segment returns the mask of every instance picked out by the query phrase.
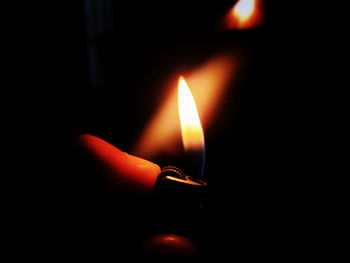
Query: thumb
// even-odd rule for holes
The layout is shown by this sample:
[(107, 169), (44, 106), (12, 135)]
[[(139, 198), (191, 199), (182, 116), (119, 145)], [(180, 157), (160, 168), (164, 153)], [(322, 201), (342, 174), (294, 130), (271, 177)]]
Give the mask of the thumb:
[(95, 136), (87, 134), (81, 134), (78, 138), (78, 145), (88, 156), (101, 171), (103, 175), (107, 177), (109, 182), (112, 184), (111, 186), (121, 193), (128, 194), (136, 194), (136, 195), (149, 193), (154, 190), (158, 175), (162, 171), (158, 165), (144, 159), (130, 155), (120, 150), (109, 143)]

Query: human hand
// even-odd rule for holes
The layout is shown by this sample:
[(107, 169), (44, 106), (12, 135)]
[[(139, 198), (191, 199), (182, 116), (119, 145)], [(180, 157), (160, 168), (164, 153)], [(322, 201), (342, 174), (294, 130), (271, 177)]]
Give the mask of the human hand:
[[(161, 170), (158, 165), (147, 160), (125, 153), (107, 142), (95, 136), (87, 134), (78, 135), (78, 145), (90, 162), (97, 167), (100, 174), (98, 178), (103, 178), (107, 183), (113, 185), (109, 187), (122, 199), (126, 206), (135, 204), (135, 201), (129, 203), (128, 199), (134, 199), (138, 197), (150, 196), (155, 192), (157, 180)], [(126, 211), (117, 211), (126, 218), (119, 218), (119, 222), (114, 221), (114, 223), (124, 229), (125, 233), (123, 239), (129, 234), (128, 229), (130, 229), (131, 236), (146, 231), (141, 236), (149, 236), (145, 239), (140, 239), (138, 243), (132, 245), (132, 248), (127, 248), (128, 253), (135, 254), (131, 257), (139, 257), (152, 259), (152, 262), (174, 262), (175, 259), (188, 260), (191, 262), (197, 262), (201, 257), (201, 253), (198, 247), (190, 240), (182, 235), (172, 234), (159, 234), (157, 227), (160, 218), (155, 209), (144, 207), (145, 202), (140, 201), (143, 207), (137, 205), (131, 209), (127, 208)], [(138, 218), (146, 213), (146, 218)], [(144, 228), (152, 228), (145, 231)]]

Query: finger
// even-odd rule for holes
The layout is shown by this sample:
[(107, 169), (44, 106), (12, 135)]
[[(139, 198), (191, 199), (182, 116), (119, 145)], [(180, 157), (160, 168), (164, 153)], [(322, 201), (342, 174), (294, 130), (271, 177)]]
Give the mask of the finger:
[(102, 171), (103, 175), (107, 176), (111, 183), (113, 188), (116, 188), (120, 193), (137, 194), (146, 194), (153, 191), (156, 183), (157, 178), (161, 170), (158, 165), (144, 159), (130, 155), (122, 151), (105, 141), (95, 136), (87, 134), (79, 135), (78, 142), (80, 146)]

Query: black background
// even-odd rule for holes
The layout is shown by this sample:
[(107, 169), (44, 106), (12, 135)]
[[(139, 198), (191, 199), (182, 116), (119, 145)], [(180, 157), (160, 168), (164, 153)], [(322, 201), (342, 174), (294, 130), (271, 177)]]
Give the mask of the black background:
[[(83, 171), (72, 142), (78, 133), (90, 133), (98, 136), (127, 151), (158, 105), (151, 103), (161, 86), (169, 77), (174, 67), (194, 67), (221, 51), (241, 52), (248, 57), (230, 104), (225, 106), (225, 113), (206, 134), (207, 150), (206, 174), (210, 184), (208, 208), (200, 223), (192, 222), (195, 226), (193, 231), (179, 227), (171, 230), (186, 234), (199, 243), (208, 259), (219, 260), (228, 257), (232, 259), (288, 259), (297, 257), (308, 248), (313, 222), (307, 217), (314, 208), (313, 197), (309, 198), (308, 189), (311, 181), (309, 170), (299, 168), (307, 161), (309, 146), (304, 144), (310, 134), (305, 127), (306, 118), (298, 118), (300, 109), (294, 98), (304, 98), (309, 81), (299, 81), (309, 74), (308, 64), (313, 58), (313, 47), (306, 40), (301, 32), (302, 23), (306, 34), (313, 32), (313, 23), (305, 26), (302, 12), (295, 18), (295, 5), (289, 1), (266, 1), (263, 27), (242, 32), (218, 30), (213, 26), (234, 2), (205, 1), (127, 2), (113, 2), (113, 25), (94, 39), (99, 55), (99, 82), (91, 82), (84, 3), (80, 1), (36, 7), (21, 8), (20, 17), (11, 33), (16, 36), (15, 44), (9, 49), (10, 91), (11, 104), (7, 110), (14, 114), (8, 117), (9, 121), (4, 130), (11, 135), (9, 155), (14, 160), (11, 164), (11, 177), (15, 179), (8, 198), (11, 211), (16, 211), (14, 242), (20, 255), (32, 255), (44, 258), (91, 258), (102, 259), (119, 256), (129, 249), (128, 244), (153, 234), (151, 230), (145, 230), (136, 218), (119, 219), (124, 229), (120, 233), (115, 225), (108, 231), (116, 214), (104, 211), (114, 206), (112, 201), (104, 206), (100, 204), (107, 201), (94, 192)], [(141, 212), (134, 212), (133, 216), (147, 212), (139, 207), (136, 201), (123, 200), (126, 207), (133, 205)], [(164, 223), (155, 232), (164, 232)], [(152, 216), (163, 218), (161, 213)]]

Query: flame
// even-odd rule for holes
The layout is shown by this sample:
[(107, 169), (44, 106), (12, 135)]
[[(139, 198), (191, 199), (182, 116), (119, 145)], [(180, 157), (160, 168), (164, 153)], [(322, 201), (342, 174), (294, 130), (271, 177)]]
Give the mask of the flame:
[(261, 12), (260, 8), (261, 4), (259, 0), (239, 0), (230, 10), (226, 17), (226, 27), (229, 29), (244, 29), (251, 28), (260, 24), (261, 20)]
[(180, 75), (178, 86), (178, 108), (180, 120), (182, 136), (183, 143), (185, 150), (198, 150), (204, 148), (204, 136), (202, 127), (198, 113), (194, 98), (184, 78)]
[[(179, 145), (181, 145), (181, 128), (178, 120), (179, 116), (178, 109), (178, 73), (176, 79), (170, 80), (168, 84), (164, 85), (164, 96), (158, 109), (145, 127), (140, 133), (140, 136), (136, 142), (132, 151), (133, 154), (151, 160), (164, 154), (169, 155), (178, 155), (181, 151)], [(212, 124), (216, 115), (225, 101), (225, 96), (228, 92), (229, 84), (235, 75), (237, 60), (230, 54), (222, 54), (210, 59), (198, 68), (186, 73), (186, 81), (189, 85), (196, 100), (196, 104), (201, 120), (204, 129)]]
[(246, 22), (249, 18), (253, 15), (255, 7), (255, 0), (241, 0), (236, 4), (232, 10), (233, 14), (234, 18), (235, 17), (242, 23)]

